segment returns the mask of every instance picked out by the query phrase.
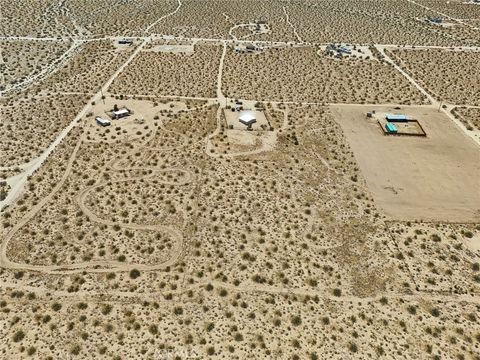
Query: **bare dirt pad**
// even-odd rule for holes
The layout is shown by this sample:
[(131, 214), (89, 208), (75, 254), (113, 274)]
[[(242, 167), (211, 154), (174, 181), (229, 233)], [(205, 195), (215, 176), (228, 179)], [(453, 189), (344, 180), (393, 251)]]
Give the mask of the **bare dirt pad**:
[[(384, 136), (375, 121), (365, 118), (365, 112), (371, 108), (352, 106), (332, 106), (332, 112), (343, 129), (370, 189), (378, 205), (384, 209), (386, 215), (396, 219), (407, 220), (415, 219), (455, 221), (480, 221), (480, 194), (478, 190), (478, 180), (480, 176), (480, 149), (460, 132), (447, 117), (435, 109), (424, 107), (410, 107), (403, 110), (407, 115), (419, 120), (427, 134), (427, 138)], [(384, 107), (376, 107), (377, 111), (390, 111), (394, 110)]]

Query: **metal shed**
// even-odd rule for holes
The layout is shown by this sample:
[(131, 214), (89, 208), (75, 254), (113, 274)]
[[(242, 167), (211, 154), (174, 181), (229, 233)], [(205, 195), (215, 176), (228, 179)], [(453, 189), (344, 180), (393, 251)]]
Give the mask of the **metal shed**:
[(405, 115), (390, 114), (386, 115), (386, 121), (397, 122), (403, 122), (408, 121), (408, 117)]
[(386, 129), (388, 133), (397, 133), (397, 129), (394, 124), (390, 123), (387, 123), (385, 126)]

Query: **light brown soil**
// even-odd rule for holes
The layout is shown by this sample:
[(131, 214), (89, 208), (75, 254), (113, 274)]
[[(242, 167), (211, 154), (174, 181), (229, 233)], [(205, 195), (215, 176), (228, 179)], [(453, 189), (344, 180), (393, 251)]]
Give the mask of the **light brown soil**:
[[(375, 120), (366, 118), (366, 112), (372, 109), (363, 107), (346, 106), (333, 108), (335, 116), (341, 125), (354, 151), (356, 158), (378, 205), (393, 219), (412, 220), (418, 219), (429, 220), (462, 221), (480, 221), (480, 195), (477, 191), (480, 168), (478, 149), (474, 143), (464, 136), (446, 116), (433, 109), (421, 108), (404, 108), (402, 112), (419, 121), (427, 134), (426, 138), (401, 136), (397, 137), (384, 135)], [(393, 112), (392, 108), (371, 107), (379, 112)]]

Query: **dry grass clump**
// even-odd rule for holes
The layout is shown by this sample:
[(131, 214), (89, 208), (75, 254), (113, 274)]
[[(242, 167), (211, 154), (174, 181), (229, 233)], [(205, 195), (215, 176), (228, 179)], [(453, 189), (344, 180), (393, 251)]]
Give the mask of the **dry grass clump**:
[(452, 112), (456, 117), (460, 119), (464, 126), (469, 130), (475, 130), (480, 131), (480, 108), (455, 107)]
[(46, 90), (60, 92), (78, 92), (93, 93), (97, 91), (103, 84), (118, 68), (128, 57), (133, 49), (120, 51), (116, 50), (115, 46), (109, 41), (94, 41), (83, 44), (79, 52), (59, 69), (37, 87), (38, 90)]
[(0, 62), (0, 71), (1, 75), (0, 80), (0, 90), (8, 89), (10, 86), (23, 81), (35, 75), (42, 70), (42, 68), (49, 64), (67, 50), (69, 46), (69, 42), (53, 42), (31, 41), (10, 41), (2, 40), (0, 43), (2, 64)]
[(238, 37), (247, 36), (251, 40), (286, 41), (292, 41), (296, 40), (292, 30), (286, 20), (282, 3), (271, 2), (260, 2), (253, 0), (187, 0), (182, 2), (182, 6), (178, 12), (159, 23), (153, 28), (151, 32), (162, 34), (169, 34), (188, 37), (221, 38), (229, 38), (229, 30), (236, 25), (252, 23), (256, 21), (265, 21), (271, 31), (264, 33), (258, 33), (247, 32), (245, 28), (240, 27), (233, 33)]
[(10, 189), (10, 185), (5, 181), (4, 180), (0, 180), (0, 201), (3, 201), (7, 196)]
[(288, 48), (269, 49), (259, 54), (254, 55), (244, 54), (236, 54), (229, 49), (226, 57), (223, 81), (224, 90), (229, 97), (273, 101), (329, 102), (334, 103), (383, 103), (422, 104), (425, 100), (420, 92), (415, 89), (409, 82), (389, 65), (373, 59), (365, 60), (350, 58), (341, 60), (330, 58), (310, 47)]
[(159, 95), (210, 97), (215, 96), (217, 75), (221, 51), (221, 47), (209, 45), (196, 45), (194, 53), (190, 54), (176, 53), (178, 54), (147, 52), (141, 52), (113, 83), (110, 89), (111, 93), (124, 94)]
[(468, 51), (456, 51), (439, 49), (419, 50), (411, 50), (400, 49), (389, 52), (393, 57), (401, 66), (405, 68), (438, 100), (460, 105), (480, 105), (480, 98), (478, 95), (480, 91), (480, 52)]
[(11, 166), (28, 162), (45, 150), (66, 125), (72, 121), (89, 98), (85, 95), (54, 95), (56, 96), (35, 97), (27, 96), (16, 99), (10, 99), (0, 106), (0, 145), (0, 166)]

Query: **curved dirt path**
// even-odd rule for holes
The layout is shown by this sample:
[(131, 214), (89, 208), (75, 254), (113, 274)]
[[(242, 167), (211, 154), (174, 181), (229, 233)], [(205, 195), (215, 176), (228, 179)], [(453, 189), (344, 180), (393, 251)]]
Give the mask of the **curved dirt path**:
[[(10, 260), (7, 253), (8, 244), (19, 230), (29, 222), (56, 194), (63, 186), (71, 172), (77, 154), (84, 140), (83, 133), (77, 143), (68, 161), (66, 169), (58, 182), (49, 194), (27, 212), (23, 218), (19, 220), (7, 234), (0, 245), (0, 267), (12, 269), (36, 271), (53, 274), (69, 274), (87, 271), (96, 273), (107, 272), (129, 271), (133, 269), (144, 270), (159, 270), (175, 264), (184, 253), (185, 247), (184, 239), (181, 231), (171, 226), (163, 225), (131, 224), (126, 224), (105, 219), (98, 215), (85, 204), (86, 199), (92, 191), (109, 183), (113, 184), (146, 179), (156, 176), (160, 173), (179, 172), (186, 174), (186, 178), (179, 181), (170, 181), (157, 179), (160, 183), (168, 185), (184, 185), (193, 182), (196, 177), (191, 171), (174, 167), (162, 169), (145, 167), (121, 167), (117, 164), (130, 153), (128, 153), (119, 158), (115, 159), (111, 165), (113, 172), (130, 171), (153, 170), (148, 174), (115, 180), (102, 181), (84, 189), (76, 196), (76, 200), (82, 212), (93, 222), (109, 226), (117, 225), (121, 228), (145, 231), (157, 231), (168, 233), (174, 241), (175, 245), (170, 251), (170, 257), (165, 261), (153, 264), (128, 263), (112, 260), (103, 260), (82, 262), (62, 265), (35, 265), (15, 262)], [(149, 138), (144, 141), (138, 148), (142, 149), (150, 149), (148, 144), (156, 134), (157, 128)], [(172, 130), (165, 129), (162, 122), (160, 127), (163, 131), (176, 133)], [(178, 147), (162, 149), (156, 149), (160, 151), (170, 151)], [(100, 173), (98, 179), (102, 178)], [(181, 143), (181, 147), (186, 145)], [(139, 149), (135, 148), (132, 152)]]
[(299, 43), (304, 43), (303, 39), (302, 39), (298, 33), (296, 28), (292, 22), (291, 22), (286, 6), (283, 6), (283, 10), (286, 20), (287, 23), (291, 28), (293, 32)]
[(182, 4), (181, 0), (177, 0), (178, 4), (176, 9), (173, 11), (167, 14), (162, 16), (155, 21), (151, 24), (145, 29), (145, 33), (148, 33), (152, 27), (153, 27), (161, 21), (167, 18), (176, 14), (180, 9), (182, 5)]

